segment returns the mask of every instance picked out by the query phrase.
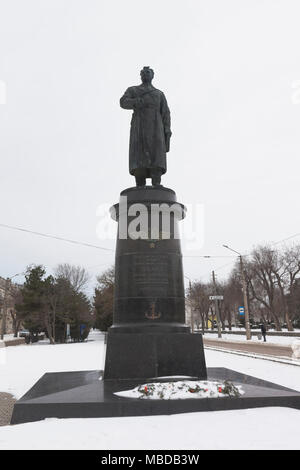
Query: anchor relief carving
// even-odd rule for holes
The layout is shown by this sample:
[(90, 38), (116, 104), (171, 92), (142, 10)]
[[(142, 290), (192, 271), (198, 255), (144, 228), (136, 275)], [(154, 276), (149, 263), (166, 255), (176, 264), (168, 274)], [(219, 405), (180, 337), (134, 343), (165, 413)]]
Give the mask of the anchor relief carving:
[(154, 311), (156, 310), (156, 302), (152, 302), (150, 305), (150, 313), (148, 310), (145, 314), (145, 317), (151, 320), (153, 320), (157, 319), (161, 317), (161, 314), (162, 313)]

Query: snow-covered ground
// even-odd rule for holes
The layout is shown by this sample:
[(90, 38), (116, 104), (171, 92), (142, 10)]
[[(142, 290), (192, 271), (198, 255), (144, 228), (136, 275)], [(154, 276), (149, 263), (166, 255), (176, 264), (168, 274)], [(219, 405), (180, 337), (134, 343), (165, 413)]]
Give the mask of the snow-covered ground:
[(0, 391), (4, 391), (13, 394), (16, 398), (20, 398), (45, 372), (55, 372), (73, 370), (73, 371), (103, 369), (104, 365), (104, 336), (100, 333), (92, 332), (87, 342), (50, 345), (48, 340), (28, 345), (24, 345), (9, 347), (0, 350)]
[[(287, 408), (265, 408), (244, 410), (194, 413), (167, 416), (79, 419), (48, 419), (41, 422), (30, 423), (13, 426), (0, 427), (0, 449), (170, 449), (300, 449), (299, 429), (300, 411)], [(89, 342), (83, 343), (51, 346), (45, 342), (35, 344), (5, 348), (5, 357), (0, 358), (0, 391), (12, 393), (18, 398), (26, 392), (45, 372), (75, 370), (89, 370), (103, 368), (104, 348), (103, 335), (96, 333), (91, 333)], [(300, 367), (272, 362), (210, 350), (206, 350), (207, 367), (226, 367), (289, 387), (300, 391)]]
[[(245, 335), (245, 330), (244, 328), (236, 327), (232, 327), (232, 331), (238, 331)], [(280, 333), (280, 334), (285, 333), (289, 333), (289, 332), (286, 328), (282, 328), (282, 330)], [(259, 333), (260, 331), (260, 329), (258, 328), (250, 330), (254, 333)], [(300, 329), (294, 328), (293, 333), (296, 333), (300, 335)], [(268, 328), (268, 331), (277, 333), (277, 331), (276, 330), (272, 328)]]
[[(300, 336), (299, 338), (295, 337), (283, 336), (268, 336), (268, 334), (267, 333), (266, 339), (267, 343), (272, 344), (279, 344), (288, 346), (295, 342), (300, 340)], [(223, 339), (231, 341), (247, 341), (246, 338), (245, 334), (237, 335), (239, 334), (232, 334), (222, 333), (222, 339)], [(211, 339), (219, 338), (217, 332), (215, 333), (208, 333), (204, 334), (204, 338)], [(252, 343), (253, 342), (258, 342), (263, 343), (263, 340), (259, 340), (257, 336), (253, 335), (251, 338)]]
[(234, 397), (243, 395), (244, 392), (241, 386), (236, 386), (232, 383), (228, 381), (206, 381), (189, 380), (188, 379), (175, 381), (153, 383), (153, 382), (141, 384), (130, 390), (122, 390), (118, 392), (115, 392), (115, 395), (123, 397), (143, 399), (168, 400), (210, 398), (218, 398), (226, 396)]

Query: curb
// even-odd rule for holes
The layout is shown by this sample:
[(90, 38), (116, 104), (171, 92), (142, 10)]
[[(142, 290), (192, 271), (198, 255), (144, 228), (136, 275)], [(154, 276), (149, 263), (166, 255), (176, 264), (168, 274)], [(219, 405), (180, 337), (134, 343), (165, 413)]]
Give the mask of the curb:
[(283, 357), (279, 357), (262, 355), (254, 353), (250, 353), (238, 351), (236, 350), (232, 350), (225, 348), (210, 346), (208, 346), (204, 345), (204, 349), (214, 350), (216, 351), (239, 355), (248, 357), (256, 359), (268, 360), (268, 361), (281, 363), (290, 365), (299, 366), (300, 366), (300, 361), (295, 360), (295, 361), (287, 359)]

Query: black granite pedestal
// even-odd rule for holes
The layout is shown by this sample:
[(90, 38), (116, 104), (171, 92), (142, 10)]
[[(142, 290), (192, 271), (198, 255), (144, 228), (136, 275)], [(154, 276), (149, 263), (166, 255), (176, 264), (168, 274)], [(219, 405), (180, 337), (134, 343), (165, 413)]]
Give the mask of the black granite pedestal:
[(108, 338), (105, 367), (104, 379), (146, 379), (150, 377), (177, 376), (189, 376), (206, 379), (206, 368), (201, 335), (193, 335), (189, 333), (164, 333), (160, 329), (158, 333), (151, 332), (137, 333), (116, 333), (110, 330)]
[(120, 202), (111, 208), (111, 216), (118, 224), (115, 270), (114, 321), (108, 333), (104, 379), (142, 379), (151, 377), (181, 375), (206, 378), (206, 368), (201, 335), (192, 335), (185, 322), (185, 299), (181, 250), (178, 224), (185, 216), (185, 207), (177, 201), (175, 191), (161, 186), (157, 187), (131, 187), (120, 194)]

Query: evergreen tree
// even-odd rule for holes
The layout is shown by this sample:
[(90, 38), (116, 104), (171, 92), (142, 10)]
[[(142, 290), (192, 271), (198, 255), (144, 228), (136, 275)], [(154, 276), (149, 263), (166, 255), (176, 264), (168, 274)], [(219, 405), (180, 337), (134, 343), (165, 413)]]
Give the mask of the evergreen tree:
[(113, 322), (113, 308), (114, 286), (115, 279), (114, 278), (114, 268), (110, 268), (97, 278), (98, 284), (96, 288), (95, 287), (94, 304), (96, 319), (94, 325), (94, 327), (102, 331), (107, 331)]

